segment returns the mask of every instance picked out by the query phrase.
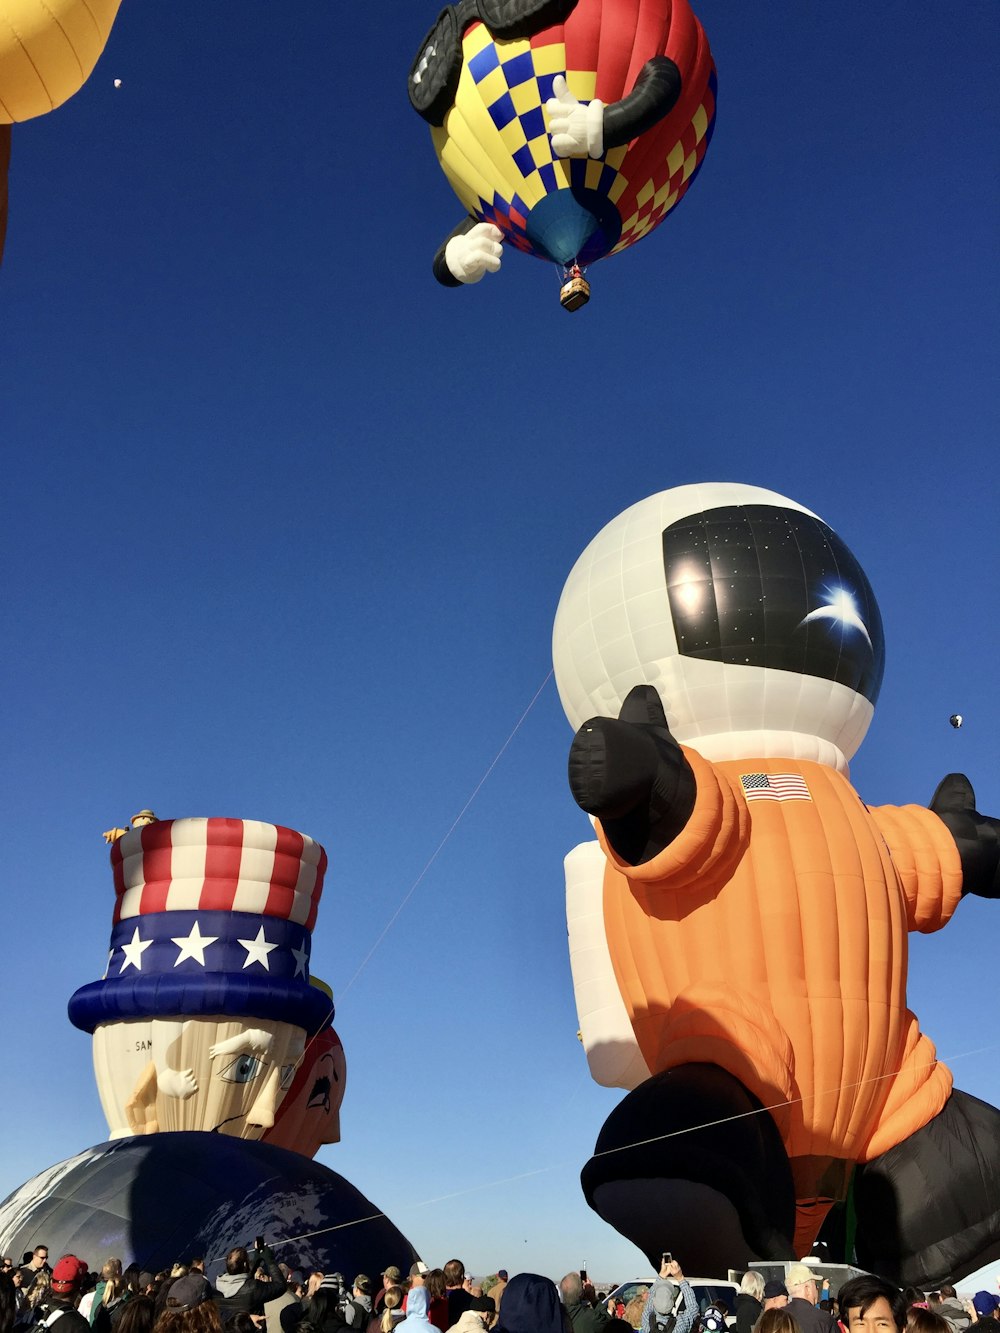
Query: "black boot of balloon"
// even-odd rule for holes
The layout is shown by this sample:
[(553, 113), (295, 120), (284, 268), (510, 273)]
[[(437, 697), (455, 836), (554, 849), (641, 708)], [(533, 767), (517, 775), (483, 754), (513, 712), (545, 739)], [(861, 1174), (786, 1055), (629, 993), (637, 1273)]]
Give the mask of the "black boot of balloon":
[(1000, 1257), (1000, 1110), (956, 1089), (938, 1116), (902, 1143), (858, 1169), (853, 1183), (856, 1217), (855, 1250), (859, 1266), (888, 1276), (901, 1285), (931, 1286), (948, 1279), (956, 1281)]
[(791, 1169), (775, 1123), (759, 1101), (734, 1077), (714, 1064), (690, 1064), (655, 1075), (628, 1094), (607, 1120), (580, 1178), (588, 1203), (601, 1217), (644, 1252), (655, 1268), (664, 1248), (681, 1251), (686, 1271), (710, 1274), (726, 1272), (735, 1254), (774, 1260), (794, 1258), (792, 1243), (796, 1208)]

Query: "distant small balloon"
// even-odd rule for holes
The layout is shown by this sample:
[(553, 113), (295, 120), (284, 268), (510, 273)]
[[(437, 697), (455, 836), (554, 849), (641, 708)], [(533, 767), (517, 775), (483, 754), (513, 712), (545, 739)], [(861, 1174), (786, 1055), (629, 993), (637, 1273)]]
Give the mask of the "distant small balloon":
[(119, 77), (114, 80), (114, 87), (117, 89), (122, 86), (122, 81)]
[(951, 726), (956, 729), (962, 728), (963, 722), (963, 716), (957, 713), (951, 715), (949, 719)]

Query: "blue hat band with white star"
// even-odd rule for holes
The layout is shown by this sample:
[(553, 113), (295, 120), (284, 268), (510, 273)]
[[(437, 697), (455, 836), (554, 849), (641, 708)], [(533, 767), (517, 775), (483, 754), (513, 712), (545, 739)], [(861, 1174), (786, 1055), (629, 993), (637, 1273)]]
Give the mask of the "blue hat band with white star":
[(137, 1018), (221, 1015), (284, 1021), (303, 1027), (311, 1034), (331, 1021), (334, 1007), (328, 996), (309, 983), (310, 932), (300, 923), (261, 914), (206, 910), (152, 913), (120, 921), (114, 928), (105, 978), (80, 988), (70, 1000), (69, 1017), (76, 1026), (91, 1033), (98, 1024)]

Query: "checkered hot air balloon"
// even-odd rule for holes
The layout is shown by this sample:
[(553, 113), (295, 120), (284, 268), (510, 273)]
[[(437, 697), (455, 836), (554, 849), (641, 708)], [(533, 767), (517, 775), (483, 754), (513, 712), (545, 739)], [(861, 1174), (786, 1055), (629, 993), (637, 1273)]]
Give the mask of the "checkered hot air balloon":
[[(584, 265), (622, 250), (651, 233), (683, 198), (699, 169), (712, 134), (715, 112), (716, 73), (705, 33), (686, 0), (465, 0), (444, 10), (422, 46), (409, 75), (410, 101), (429, 123), (440, 165), (469, 215), (466, 230), (476, 223), (494, 223), (509, 246), (565, 266)], [(576, 119), (590, 136), (580, 149), (554, 142), (546, 104), (553, 98), (581, 106)], [(475, 280), (447, 270), (443, 247), (435, 263), (435, 273), (445, 284)]]

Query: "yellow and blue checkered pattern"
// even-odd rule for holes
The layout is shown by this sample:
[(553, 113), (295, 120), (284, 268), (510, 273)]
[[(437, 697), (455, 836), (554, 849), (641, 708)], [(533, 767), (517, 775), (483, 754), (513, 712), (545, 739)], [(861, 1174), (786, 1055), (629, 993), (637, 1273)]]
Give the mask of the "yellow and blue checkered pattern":
[(621, 233), (610, 236), (600, 253), (616, 252), (647, 234), (676, 203), (704, 153), (697, 148), (714, 118), (714, 101), (702, 106), (667, 160), (656, 165), (656, 178), (643, 183), (635, 195), (620, 169), (629, 151), (627, 145), (609, 151), (602, 160), (554, 157), (546, 126), (544, 104), (553, 94), (553, 80), (563, 73), (573, 94), (584, 103), (596, 96), (596, 73), (592, 70), (568, 70), (563, 42), (532, 46), (529, 41), (496, 42), (481, 22), (467, 29), (463, 38), (463, 67), (455, 101), (443, 127), (431, 131), (440, 164), (467, 211), (500, 227), (509, 243), (527, 252), (541, 253), (526, 233), (527, 219), (533, 208), (553, 192), (572, 189), (592, 191), (609, 201), (622, 215)]

